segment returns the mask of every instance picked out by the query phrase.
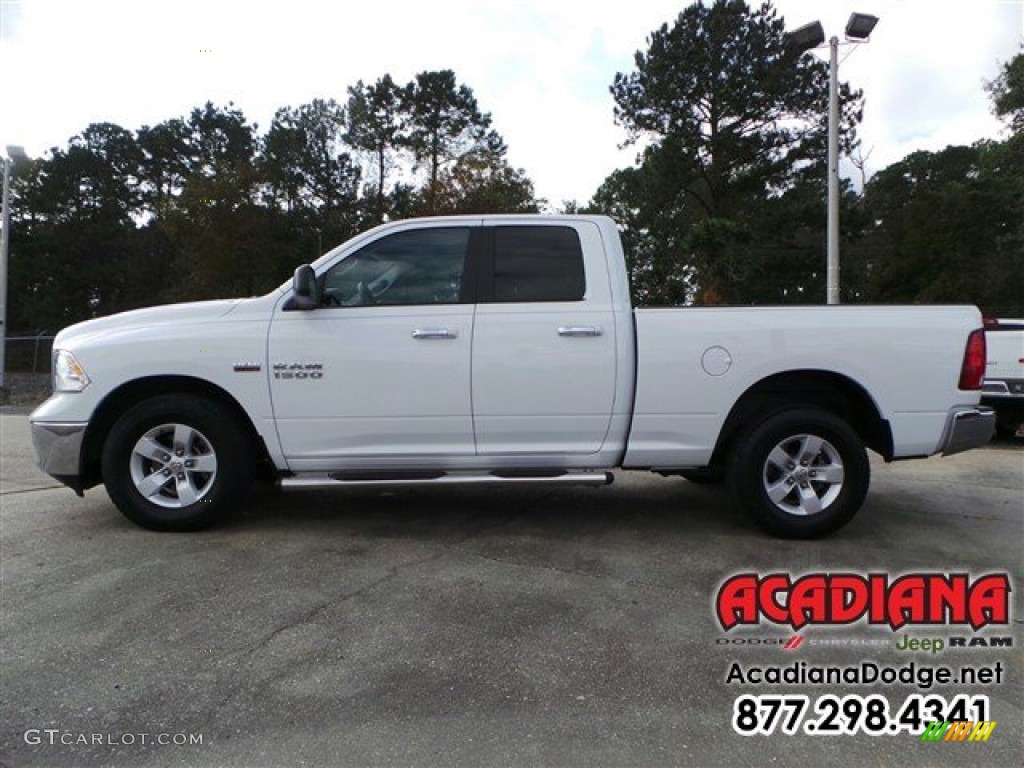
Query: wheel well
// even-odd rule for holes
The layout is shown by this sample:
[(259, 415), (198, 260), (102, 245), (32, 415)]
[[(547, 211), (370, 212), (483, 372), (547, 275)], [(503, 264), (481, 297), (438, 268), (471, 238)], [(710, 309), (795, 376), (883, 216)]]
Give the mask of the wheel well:
[(889, 424), (881, 415), (873, 400), (860, 385), (848, 377), (832, 372), (812, 370), (800, 370), (774, 374), (756, 383), (741, 396), (731, 410), (723, 426), (711, 460), (712, 465), (724, 465), (731, 451), (732, 444), (742, 430), (761, 422), (780, 410), (795, 406), (810, 406), (823, 409), (842, 419), (854, 429), (865, 445), (887, 460), (891, 460), (893, 453), (891, 429)]
[(91, 418), (84, 438), (82, 471), (83, 488), (88, 488), (102, 482), (101, 459), (104, 439), (120, 416), (128, 409), (139, 402), (150, 397), (174, 393), (191, 393), (215, 401), (229, 410), (248, 433), (254, 445), (258, 446), (260, 472), (272, 472), (273, 465), (265, 444), (248, 415), (235, 398), (222, 388), (205, 380), (187, 376), (155, 376), (133, 380), (120, 386), (107, 395), (101, 402)]

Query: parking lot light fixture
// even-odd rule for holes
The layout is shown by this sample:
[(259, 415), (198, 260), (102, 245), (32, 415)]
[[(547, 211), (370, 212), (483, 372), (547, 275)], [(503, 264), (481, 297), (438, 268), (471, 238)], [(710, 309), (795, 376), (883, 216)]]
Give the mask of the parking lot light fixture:
[(873, 15), (857, 13), (852, 13), (847, 23), (845, 30), (845, 36), (848, 41), (859, 42), (866, 42), (878, 21), (878, 17)]
[(800, 54), (814, 49), (823, 44), (825, 40), (824, 30), (819, 20), (800, 27), (787, 35), (787, 41), (789, 46)]
[[(830, 49), (829, 64), (828, 156), (827, 163), (828, 192), (827, 213), (827, 233), (826, 304), (840, 304), (839, 215), (839, 151), (838, 47), (840, 43), (838, 36), (832, 36), (827, 43)], [(820, 20), (802, 26), (788, 34), (788, 44), (800, 54), (819, 47), (824, 43), (825, 37)], [(880, 18), (868, 14), (852, 13), (844, 30), (846, 42), (855, 44), (867, 41)]]

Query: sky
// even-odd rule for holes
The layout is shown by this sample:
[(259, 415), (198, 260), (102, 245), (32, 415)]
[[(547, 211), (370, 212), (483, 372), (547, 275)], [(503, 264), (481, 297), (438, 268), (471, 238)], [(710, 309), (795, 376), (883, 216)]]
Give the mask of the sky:
[[(130, 129), (180, 116), (209, 101), (222, 105), (232, 102), (264, 131), (276, 109), (328, 97), (344, 103), (347, 87), (360, 79), (370, 83), (386, 73), (402, 84), (422, 70), (450, 69), (471, 88), (509, 146), (509, 161), (533, 179), (537, 193), (557, 208), (565, 200), (587, 201), (611, 170), (632, 165), (636, 150), (620, 149), (626, 133), (614, 123), (609, 88), (617, 72), (632, 72), (635, 51), (645, 49), (648, 33), (675, 18), (686, 3), (679, 0), (383, 0), (355, 3), (332, 0), (0, 0), (0, 146), (21, 145), (34, 158), (66, 142), (92, 122), (113, 122)], [(821, 19), (827, 35), (841, 35), (850, 12), (870, 13), (881, 18), (868, 44), (840, 48), (840, 78), (865, 91), (865, 114), (859, 132), (868, 175), (917, 150), (932, 150), (1004, 135), (983, 87), (1020, 48), (1024, 39), (1024, 0), (776, 0), (775, 5), (790, 29)], [(843, 174), (858, 175), (847, 161)]]

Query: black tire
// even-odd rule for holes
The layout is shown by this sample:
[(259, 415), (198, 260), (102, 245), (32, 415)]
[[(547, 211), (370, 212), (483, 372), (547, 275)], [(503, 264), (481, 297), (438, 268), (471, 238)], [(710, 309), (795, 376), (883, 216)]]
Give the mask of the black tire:
[(688, 481), (699, 485), (714, 486), (723, 485), (726, 480), (724, 471), (718, 467), (706, 467), (702, 468), (679, 471), (680, 476), (684, 478)]
[(833, 533), (851, 520), (863, 503), (869, 486), (870, 467), (865, 448), (856, 432), (844, 421), (828, 412), (813, 408), (795, 408), (775, 413), (743, 434), (737, 442), (730, 468), (730, 481), (739, 504), (768, 532), (783, 538), (814, 538)]
[(142, 527), (159, 531), (192, 531), (209, 527), (223, 520), (252, 480), (253, 456), (247, 436), (234, 414), (218, 403), (197, 395), (168, 394), (141, 401), (123, 413), (110, 431), (102, 451), (102, 474), (107, 491), (116, 506), (126, 517)]
[(1005, 418), (1000, 418), (997, 412), (997, 417), (995, 429), (995, 433), (998, 438), (1007, 440), (1015, 438), (1021, 424), (1021, 422), (1015, 419)]

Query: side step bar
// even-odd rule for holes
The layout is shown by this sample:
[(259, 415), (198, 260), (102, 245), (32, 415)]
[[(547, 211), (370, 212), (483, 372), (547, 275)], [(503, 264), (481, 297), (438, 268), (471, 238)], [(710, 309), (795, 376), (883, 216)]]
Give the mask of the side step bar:
[(279, 483), (283, 490), (297, 490), (365, 486), (414, 486), (475, 484), (544, 483), (607, 485), (614, 481), (614, 475), (607, 471), (523, 470), (509, 469), (482, 473), (450, 471), (416, 470), (403, 472), (371, 471), (350, 471), (321, 475), (306, 474), (280, 478)]

